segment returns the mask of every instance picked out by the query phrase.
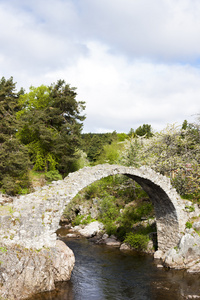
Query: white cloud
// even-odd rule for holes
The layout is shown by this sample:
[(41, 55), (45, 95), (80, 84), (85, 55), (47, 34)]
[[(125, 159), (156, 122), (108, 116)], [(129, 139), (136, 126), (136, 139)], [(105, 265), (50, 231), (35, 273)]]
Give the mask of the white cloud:
[(55, 73), (50, 73), (48, 77), (50, 81), (54, 81), (54, 79), (59, 77), (64, 78), (74, 86), (78, 87), (78, 99), (86, 101), (86, 110), (87, 118), (85, 122), (85, 130), (94, 132), (103, 127), (102, 123), (107, 130), (111, 131), (115, 130), (128, 132), (131, 127), (136, 128), (140, 125), (147, 123), (151, 124), (157, 130), (163, 128), (164, 124), (172, 122), (183, 122), (184, 119), (190, 119), (191, 115), (200, 112), (200, 106), (199, 102), (200, 88), (199, 84), (200, 76), (200, 71), (192, 66), (176, 64), (174, 65), (156, 64), (141, 60), (137, 60), (131, 63), (124, 58), (111, 55), (106, 47), (96, 43), (91, 43), (87, 45), (90, 50), (90, 56), (80, 59), (77, 63), (77, 65)]
[(98, 37), (104, 42), (111, 45), (113, 51), (125, 53), (130, 56), (145, 57), (150, 57), (156, 59), (174, 60), (177, 59), (181, 60), (198, 59), (200, 54), (200, 2), (197, 0), (156, 0), (152, 1), (146, 0), (135, 1), (125, 0), (104, 0), (100, 1), (86, 0), (82, 5), (84, 22), (87, 26), (87, 34), (92, 38)]
[(127, 132), (131, 127), (136, 128), (144, 123), (150, 123), (156, 130), (164, 127), (166, 123), (181, 122), (200, 111), (199, 99), (200, 91), (200, 69), (197, 63), (200, 59), (200, 0), (142, 0), (138, 1), (122, 0), (87, 0), (81, 1), (73, 0), (51, 0), (47, 2), (43, 0), (6, 0), (0, 2), (0, 25), (2, 29), (0, 33), (1, 46), (0, 51), (0, 75), (7, 77), (13, 76), (19, 87), (23, 86), (27, 89), (31, 85), (49, 84), (61, 79), (78, 88), (78, 99), (86, 101), (86, 118), (84, 130), (93, 132), (117, 130)]

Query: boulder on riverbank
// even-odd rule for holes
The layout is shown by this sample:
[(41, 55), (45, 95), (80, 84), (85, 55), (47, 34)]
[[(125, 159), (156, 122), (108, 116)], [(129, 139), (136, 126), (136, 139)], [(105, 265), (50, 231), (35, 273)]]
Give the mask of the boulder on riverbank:
[(185, 269), (190, 273), (199, 273), (200, 271), (200, 237), (192, 228), (190, 229), (186, 229), (185, 233), (181, 238), (179, 243), (178, 246), (171, 249), (166, 253), (162, 253), (162, 251), (157, 251), (154, 256), (155, 259), (160, 259), (161, 262), (163, 266), (168, 268), (175, 269)]
[(15, 246), (9, 247), (2, 244), (0, 248), (0, 297), (11, 300), (14, 299), (24, 299), (34, 294), (55, 289), (55, 282), (69, 280), (74, 266), (75, 260), (73, 252), (61, 241), (56, 241), (56, 247), (49, 249), (33, 250), (24, 248), (20, 246)]
[(81, 226), (76, 226), (71, 229), (72, 232), (77, 232), (82, 236), (88, 238), (90, 238), (96, 235), (104, 229), (104, 225), (101, 223), (97, 221), (93, 221), (95, 222), (92, 222), (83, 227), (83, 226), (79, 225)]

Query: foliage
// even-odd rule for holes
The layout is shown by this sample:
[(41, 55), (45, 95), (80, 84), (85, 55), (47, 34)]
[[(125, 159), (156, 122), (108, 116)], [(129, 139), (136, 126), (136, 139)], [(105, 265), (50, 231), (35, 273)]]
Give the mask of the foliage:
[(151, 125), (147, 124), (143, 124), (142, 126), (139, 126), (135, 131), (132, 127), (130, 130), (128, 134), (129, 137), (132, 138), (139, 136), (142, 136), (146, 138), (149, 138), (153, 136), (152, 128)]
[(3, 77), (0, 82), (0, 148), (0, 186), (7, 194), (14, 195), (19, 193), (22, 188), (29, 185), (28, 171), (29, 169), (29, 159), (28, 154), (26, 148), (22, 145), (20, 143), (16, 137), (17, 130), (19, 130), (20, 126), (19, 122), (17, 121), (16, 114), (19, 110), (18, 99), (22, 91), (16, 93), (15, 88), (15, 84), (12, 77), (7, 80)]
[(142, 144), (141, 139), (136, 137), (126, 141), (124, 149), (121, 156), (120, 162), (125, 165), (128, 166), (138, 167), (141, 166), (141, 154)]
[(95, 219), (91, 218), (91, 215), (86, 216), (82, 215), (77, 215), (72, 223), (73, 226), (77, 226), (81, 224), (84, 225), (86, 225), (92, 222), (97, 221)]
[(190, 229), (191, 227), (192, 229), (192, 223), (188, 222), (186, 222), (186, 228)]
[(151, 125), (147, 124), (143, 124), (143, 125), (138, 127), (135, 131), (135, 135), (140, 136), (144, 136), (145, 138), (149, 138), (153, 136)]
[(147, 219), (154, 216), (154, 211), (153, 206), (151, 202), (144, 201), (138, 201), (136, 202), (132, 202), (128, 205), (125, 208), (122, 213), (117, 220), (117, 221), (120, 225), (122, 227), (127, 231), (132, 228), (133, 224), (140, 221), (142, 217), (146, 217)]
[(115, 223), (115, 222), (107, 220), (107, 221), (106, 223), (104, 219), (104, 225), (106, 233), (110, 236), (111, 235), (119, 236), (118, 235), (118, 228), (116, 224)]
[(89, 162), (87, 158), (87, 154), (83, 151), (79, 149), (77, 149), (75, 153), (75, 154), (77, 157), (77, 158), (72, 164), (72, 170), (76, 171), (79, 170), (79, 169), (89, 165)]
[(133, 138), (125, 141), (125, 149), (122, 154), (121, 164), (139, 167), (146, 164), (156, 171), (170, 177), (173, 185), (181, 195), (188, 194), (193, 194), (194, 199), (198, 200), (200, 196), (200, 176), (199, 178), (200, 170), (200, 129), (198, 124), (188, 124), (184, 123), (182, 128), (174, 125), (167, 126), (167, 128), (148, 139), (141, 137)]
[(148, 235), (145, 235), (140, 233), (136, 233), (130, 232), (131, 233), (127, 233), (126, 237), (124, 241), (124, 242), (129, 244), (130, 246), (139, 251), (147, 249), (147, 244), (148, 246), (149, 239)]
[(111, 164), (115, 164), (119, 163), (120, 155), (120, 150), (121, 150), (123, 145), (119, 143), (115, 142), (110, 143), (112, 144), (108, 144), (104, 145), (101, 153), (98, 158), (96, 162), (98, 164), (108, 163)]
[(61, 174), (59, 174), (58, 170), (53, 170), (55, 171), (50, 171), (46, 173), (45, 174), (45, 179), (49, 182), (53, 181), (62, 180), (62, 178)]
[(109, 195), (107, 195), (101, 200), (100, 209), (101, 213), (100, 214), (100, 219), (104, 222), (110, 221), (116, 219), (119, 214), (119, 209), (116, 205), (114, 201), (115, 200), (113, 196)]
[(113, 142), (117, 141), (118, 137), (117, 138), (117, 134), (115, 131), (111, 133), (104, 133), (99, 134), (95, 133), (96, 134), (90, 133), (86, 133), (81, 135), (82, 141), (81, 148), (87, 155), (88, 160), (92, 163), (94, 163), (98, 160), (100, 155), (102, 154), (104, 146), (106, 145), (110, 145)]
[(195, 210), (194, 206), (187, 206), (186, 204), (185, 208), (188, 209), (189, 212), (194, 212)]
[(82, 110), (84, 110), (84, 102), (78, 102), (76, 99), (76, 95), (75, 88), (72, 88), (63, 81), (59, 79), (57, 83), (50, 86), (31, 87), (29, 93), (20, 96), (19, 103), (21, 106), (21, 110), (18, 114), (18, 118), (22, 124), (22, 127), (18, 133), (20, 140), (29, 150), (30, 157), (35, 170), (53, 171), (57, 168), (61, 174), (66, 174), (73, 170), (74, 166), (73, 165), (78, 158), (77, 149), (80, 144), (80, 134), (82, 127), (82, 122), (85, 117), (81, 115)]
[(93, 184), (87, 187), (85, 191), (85, 197), (86, 199), (95, 198), (98, 194), (100, 191), (100, 187), (98, 183), (93, 183)]
[(125, 133), (117, 133), (117, 140), (118, 142), (122, 142), (126, 140), (128, 137), (129, 136)]
[[(74, 219), (74, 212), (73, 207), (82, 205), (84, 201), (89, 201), (89, 207), (94, 204), (93, 199), (98, 206), (97, 210), (98, 212), (97, 220), (103, 223), (106, 231), (109, 235), (114, 234), (122, 241), (123, 241), (127, 233), (131, 231), (133, 226), (136, 222), (140, 222), (142, 217), (149, 218), (154, 216), (153, 204), (148, 200), (147, 195), (141, 188), (141, 187), (132, 180), (125, 176), (119, 175), (115, 175), (104, 178), (92, 184), (81, 191), (70, 203), (66, 208), (65, 213), (68, 219)], [(79, 211), (72, 224), (83, 224), (83, 222), (86, 218), (86, 216), (81, 216)]]

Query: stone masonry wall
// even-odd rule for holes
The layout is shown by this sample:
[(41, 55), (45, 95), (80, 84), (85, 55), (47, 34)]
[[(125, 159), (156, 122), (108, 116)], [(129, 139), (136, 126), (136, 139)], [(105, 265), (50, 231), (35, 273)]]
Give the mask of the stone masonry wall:
[(180, 234), (185, 228), (185, 224), (187, 220), (187, 215), (184, 210), (185, 206), (184, 202), (172, 187), (169, 179), (161, 175), (146, 167), (142, 167), (138, 169), (115, 165), (104, 164), (91, 167), (86, 167), (76, 172), (69, 174), (64, 180), (56, 181), (49, 185), (42, 188), (34, 193), (14, 198), (13, 203), (9, 204), (12, 209), (6, 216), (0, 216), (0, 230), (1, 242), (8, 245), (13, 244), (18, 244), (28, 248), (32, 248), (39, 249), (43, 247), (54, 247), (56, 242), (56, 231), (59, 227), (59, 221), (65, 207), (78, 192), (95, 181), (107, 176), (119, 174), (127, 175), (140, 184), (148, 194), (154, 204), (157, 223), (158, 241), (159, 250), (165, 252), (172, 247), (176, 246), (180, 238)]

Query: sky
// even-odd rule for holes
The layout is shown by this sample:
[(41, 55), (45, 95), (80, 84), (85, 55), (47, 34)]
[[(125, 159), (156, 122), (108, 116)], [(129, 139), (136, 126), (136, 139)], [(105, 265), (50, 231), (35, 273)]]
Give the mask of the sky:
[(182, 124), (185, 119), (194, 123), (200, 111), (200, 0), (69, 0), (0, 0), (0, 78), (4, 76), (7, 80), (12, 76), (18, 88), (23, 87), (28, 92), (30, 86), (50, 85), (60, 79), (64, 79), (71, 87), (77, 87), (77, 101), (85, 101), (86, 106), (83, 132), (93, 132), (100, 133), (116, 131), (128, 133), (131, 128), (135, 129), (144, 124), (150, 124), (155, 132), (163, 129), (169, 124)]

